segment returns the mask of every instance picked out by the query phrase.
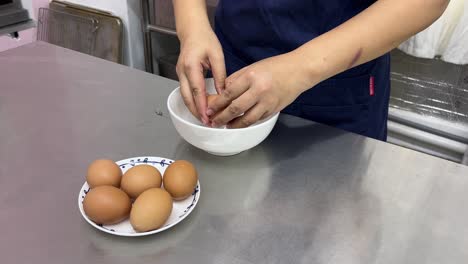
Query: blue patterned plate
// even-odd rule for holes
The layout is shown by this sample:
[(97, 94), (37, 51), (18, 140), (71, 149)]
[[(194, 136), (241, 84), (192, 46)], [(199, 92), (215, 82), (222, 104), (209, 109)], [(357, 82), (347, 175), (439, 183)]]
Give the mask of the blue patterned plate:
[[(181, 201), (173, 201), (173, 209), (171, 214), (164, 226), (158, 229), (147, 232), (136, 232), (131, 225), (129, 219), (114, 225), (98, 225), (89, 219), (84, 212), (82, 203), (89, 189), (87, 182), (85, 182), (80, 191), (78, 198), (78, 205), (81, 213), (85, 220), (94, 227), (104, 232), (115, 235), (122, 236), (145, 236), (161, 232), (172, 227), (180, 222), (192, 212), (198, 202), (200, 194), (200, 184), (199, 180), (191, 196)], [(129, 169), (137, 165), (146, 164), (151, 165), (158, 169), (163, 176), (165, 169), (174, 161), (166, 158), (154, 157), (136, 157), (118, 161), (116, 162), (120, 167), (124, 174)]]

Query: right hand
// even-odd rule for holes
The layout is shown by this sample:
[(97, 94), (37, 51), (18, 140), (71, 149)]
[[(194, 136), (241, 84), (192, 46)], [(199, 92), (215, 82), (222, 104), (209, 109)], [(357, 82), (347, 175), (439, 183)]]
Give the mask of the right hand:
[(181, 50), (176, 68), (180, 83), (181, 90), (181, 94), (185, 104), (195, 117), (200, 119), (205, 125), (209, 125), (209, 119), (206, 113), (207, 108), (206, 91), (204, 76), (205, 70), (211, 70), (213, 75), (216, 89), (219, 95), (224, 89), (226, 76), (226, 71), (223, 51), (219, 41), (212, 29), (209, 27), (202, 30), (192, 30), (193, 33), (180, 38), (181, 46)]

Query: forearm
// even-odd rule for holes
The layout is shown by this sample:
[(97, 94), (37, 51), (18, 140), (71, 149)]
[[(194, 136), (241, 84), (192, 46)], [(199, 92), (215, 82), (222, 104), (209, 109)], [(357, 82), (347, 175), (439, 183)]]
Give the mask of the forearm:
[(206, 0), (172, 0), (173, 2), (176, 21), (176, 26), (177, 32), (179, 39), (183, 40), (187, 35), (200, 29), (210, 27), (206, 6)]
[(302, 69), (306, 77), (308, 84), (304, 85), (304, 89), (314, 85), (341, 72), (374, 59), (390, 51), (408, 38), (429, 26), (441, 16), (449, 1), (445, 0), (379, 0), (373, 5), (353, 18), (334, 29), (314, 39), (292, 52), (293, 56), (301, 61)]

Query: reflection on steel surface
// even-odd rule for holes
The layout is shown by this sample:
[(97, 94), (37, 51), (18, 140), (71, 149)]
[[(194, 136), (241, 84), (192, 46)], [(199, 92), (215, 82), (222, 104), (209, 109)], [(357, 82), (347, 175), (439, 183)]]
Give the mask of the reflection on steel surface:
[(392, 52), (392, 70), (391, 74), (392, 88), (390, 103), (391, 107), (408, 111), (426, 116), (434, 117), (468, 126), (468, 65), (463, 66), (451, 64), (436, 60), (432, 60), (420, 59), (404, 55), (400, 52)]

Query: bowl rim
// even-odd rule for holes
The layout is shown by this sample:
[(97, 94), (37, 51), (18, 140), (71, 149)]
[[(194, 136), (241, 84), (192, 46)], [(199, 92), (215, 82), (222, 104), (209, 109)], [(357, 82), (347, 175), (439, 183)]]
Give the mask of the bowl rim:
[(191, 123), (185, 120), (176, 114), (175, 113), (170, 104), (170, 99), (174, 96), (177, 91), (178, 93), (180, 89), (180, 85), (179, 87), (175, 88), (168, 96), (166, 104), (171, 116), (173, 116), (179, 121), (185, 124), (190, 126), (194, 126), (203, 130), (219, 131), (220, 133), (227, 133), (230, 131), (246, 131), (251, 130), (262, 127), (267, 125), (274, 119), (278, 117), (280, 113), (279, 112), (271, 116), (262, 122), (261, 123), (252, 125), (248, 127), (242, 128), (223, 129), (207, 127), (196, 124)]

